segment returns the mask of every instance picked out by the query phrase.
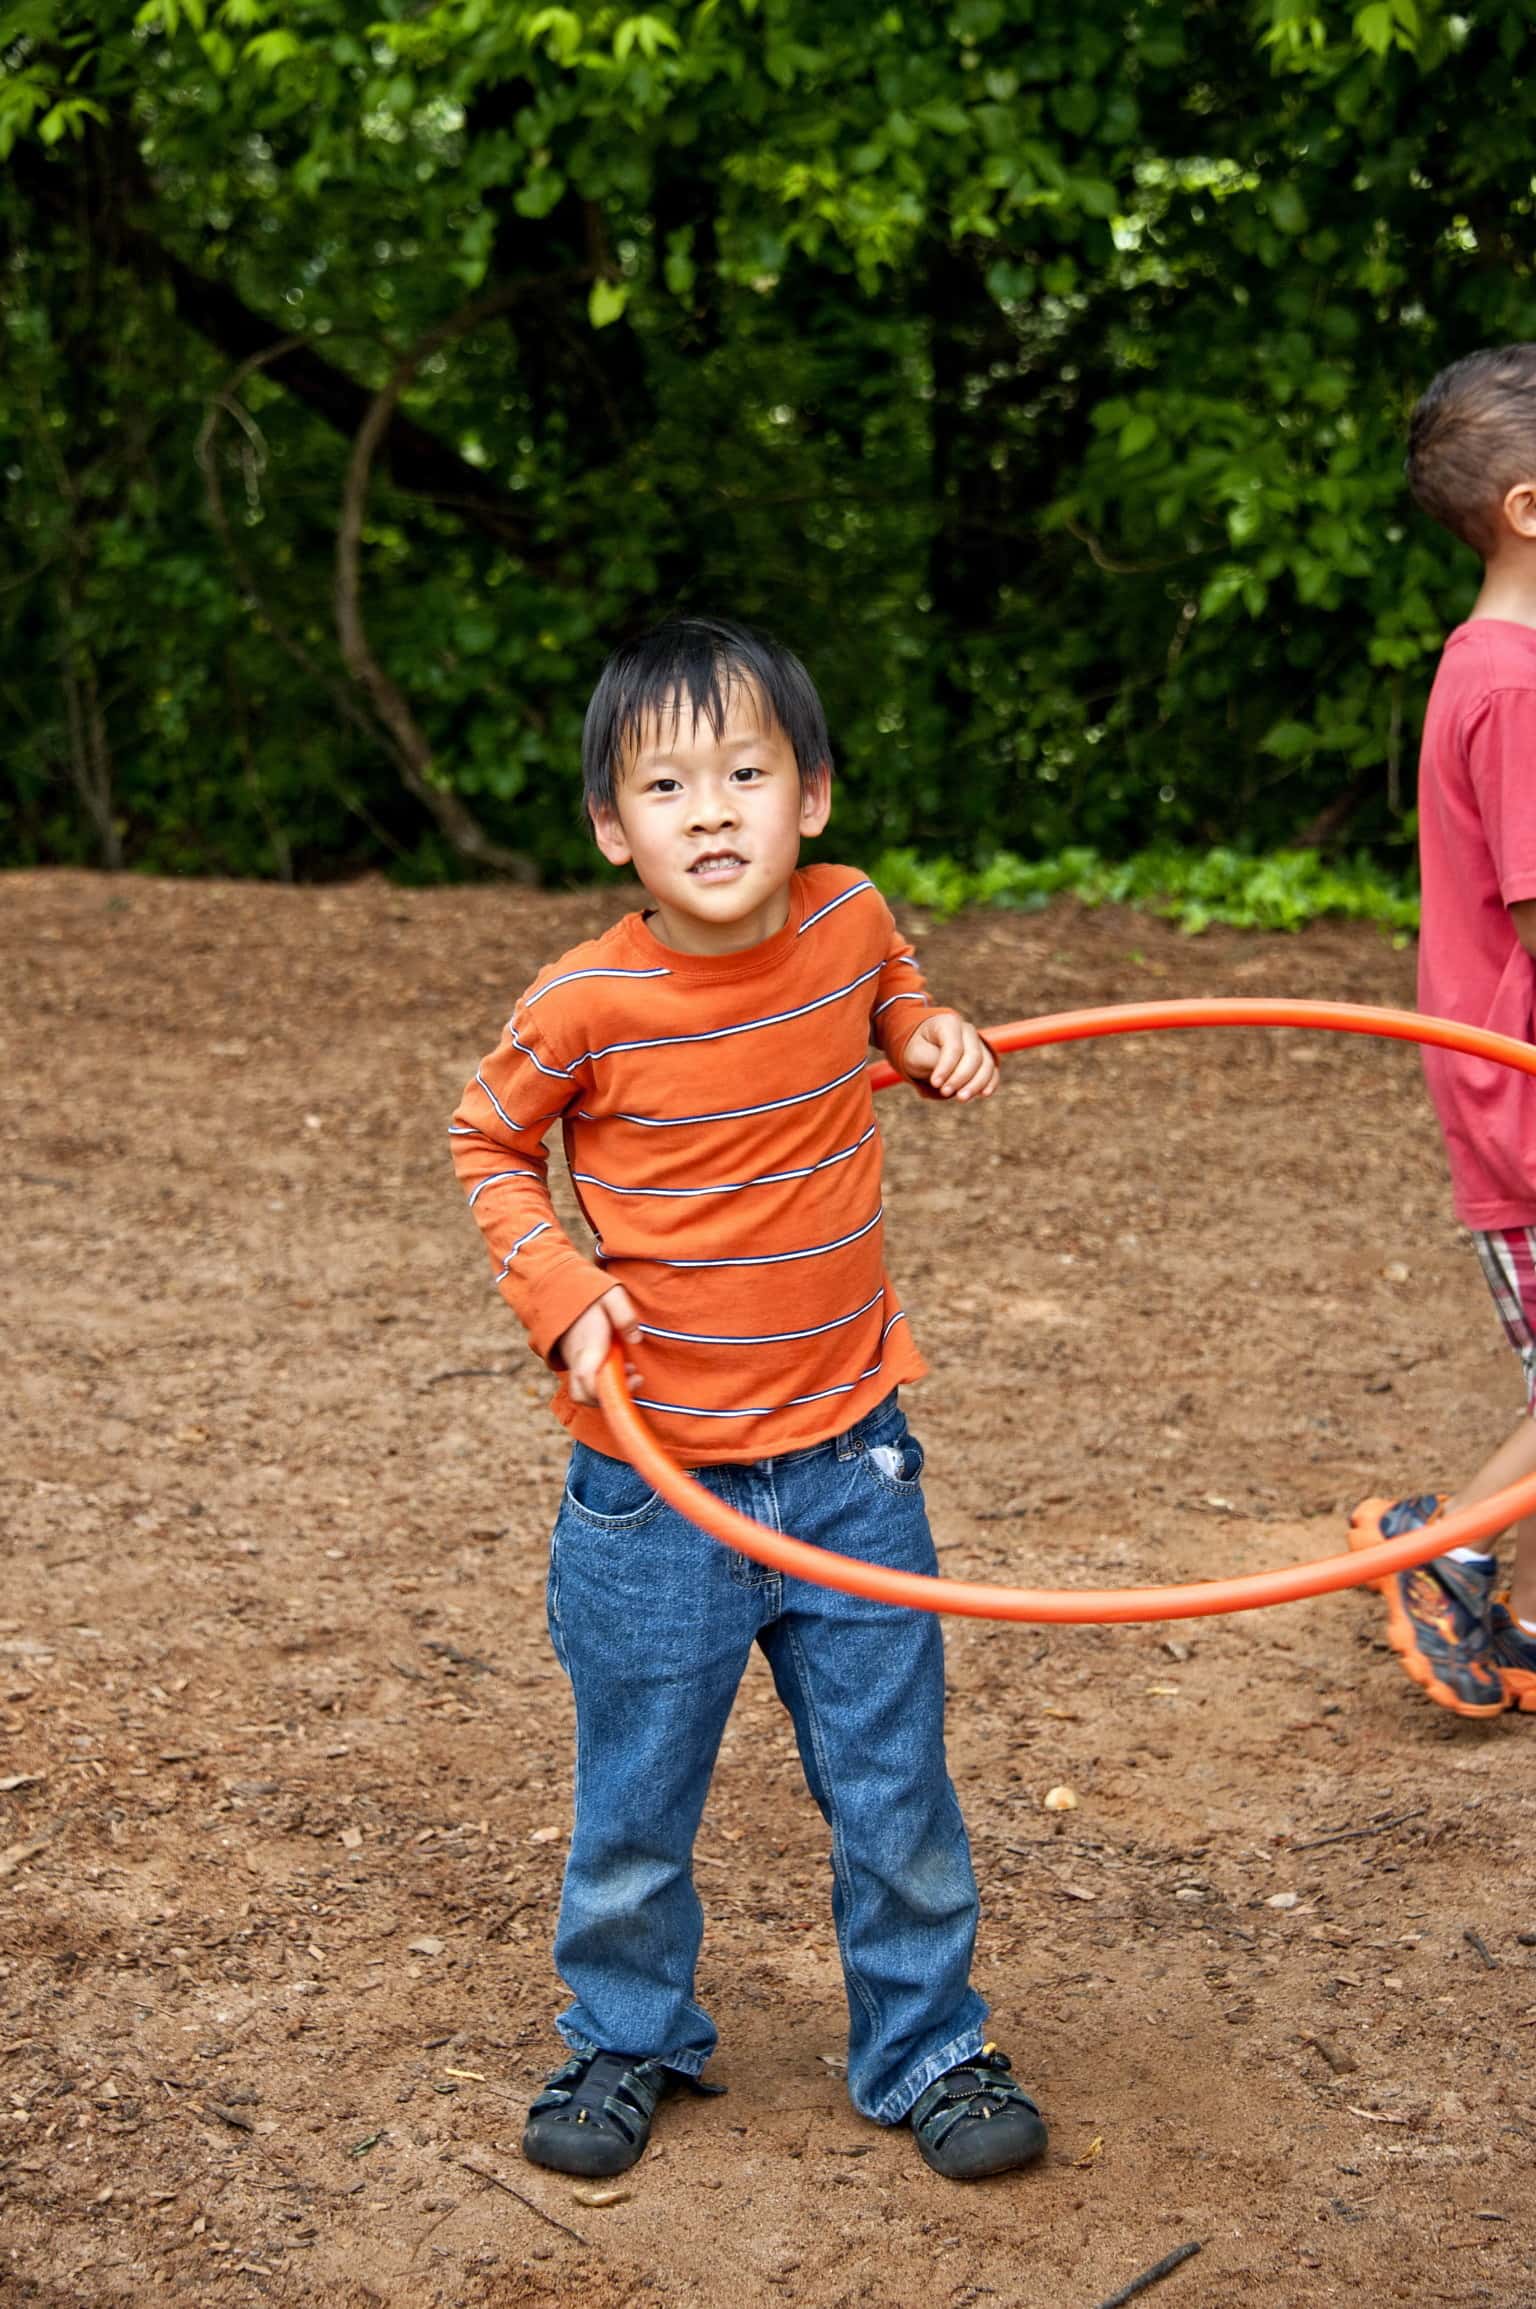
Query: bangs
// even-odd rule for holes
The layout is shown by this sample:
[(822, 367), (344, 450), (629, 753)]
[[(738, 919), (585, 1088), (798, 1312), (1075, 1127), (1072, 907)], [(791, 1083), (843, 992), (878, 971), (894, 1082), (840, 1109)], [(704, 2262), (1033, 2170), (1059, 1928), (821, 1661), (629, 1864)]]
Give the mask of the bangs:
[(822, 703), (803, 665), (792, 652), (743, 626), (709, 618), (673, 618), (609, 658), (588, 707), (583, 736), (583, 780), (586, 809), (612, 811), (622, 770), (653, 729), (675, 737), (686, 719), (692, 735), (705, 723), (717, 739), (722, 735), (734, 701), (747, 695), (777, 725), (793, 748), (802, 784), (831, 769), (830, 745)]

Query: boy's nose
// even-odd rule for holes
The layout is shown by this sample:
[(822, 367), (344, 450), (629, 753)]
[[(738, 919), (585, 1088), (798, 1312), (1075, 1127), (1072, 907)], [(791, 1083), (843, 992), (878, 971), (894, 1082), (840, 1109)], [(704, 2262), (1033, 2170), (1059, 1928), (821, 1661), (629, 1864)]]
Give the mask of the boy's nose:
[(734, 799), (726, 788), (713, 792), (696, 793), (692, 814), (692, 824), (700, 830), (718, 831), (725, 826), (735, 824)]

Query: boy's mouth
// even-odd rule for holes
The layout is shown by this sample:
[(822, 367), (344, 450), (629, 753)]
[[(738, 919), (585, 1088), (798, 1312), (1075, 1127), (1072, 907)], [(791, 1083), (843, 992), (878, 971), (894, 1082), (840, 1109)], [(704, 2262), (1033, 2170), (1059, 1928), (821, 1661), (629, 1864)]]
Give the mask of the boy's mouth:
[(704, 854), (688, 868), (690, 878), (707, 881), (727, 878), (744, 869), (746, 861), (735, 851), (721, 851)]

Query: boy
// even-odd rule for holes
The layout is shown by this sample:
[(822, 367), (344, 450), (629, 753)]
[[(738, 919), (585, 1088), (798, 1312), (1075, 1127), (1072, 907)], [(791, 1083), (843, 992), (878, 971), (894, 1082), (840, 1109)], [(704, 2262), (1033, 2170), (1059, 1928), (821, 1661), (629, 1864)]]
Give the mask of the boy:
[[(818, 694), (794, 656), (742, 627), (696, 617), (671, 622), (609, 660), (590, 702), (583, 743), (586, 806), (603, 856), (633, 869), (651, 904), (542, 971), (468, 1089), (453, 1124), (455, 1160), (507, 1299), (560, 1379), (554, 1406), (575, 1440), (549, 1564), (549, 1630), (576, 1704), (576, 1801), (554, 1956), (575, 2001), (557, 2024), (573, 2055), (533, 2104), (522, 2144), (530, 2160), (565, 2172), (612, 2175), (640, 2158), (661, 2093), (699, 2079), (717, 2035), (692, 1993), (703, 1916), (690, 1877), (692, 1848), (722, 1732), (755, 1640), (793, 1721), (808, 1784), (832, 1831), (833, 1909), (850, 2008), (849, 2091), (859, 2111), (884, 2124), (909, 2122), (928, 2165), (960, 2180), (1022, 2166), (1046, 2144), (1039, 2112), (981, 2033), (986, 2007), (968, 1981), (978, 1905), (964, 1828), (943, 1757), (943, 1652), (937, 1621), (783, 1577), (730, 1552), (670, 1510), (611, 1448), (594, 1383), (615, 1334), (627, 1345), (636, 1399), (674, 1452), (730, 1503), (806, 1541), (917, 1571), (935, 1567), (920, 1485), (922, 1454), (897, 1405), (896, 1386), (923, 1373), (881, 1256), (880, 1152), (866, 1065), (871, 1038), (924, 1093), (966, 1102), (992, 1093), (997, 1064), (973, 1025), (934, 1003), (880, 896), (854, 870), (797, 866), (800, 840), (821, 833), (830, 812), (830, 749)], [(589, 1261), (559, 1228), (547, 1193), (544, 1137), (556, 1119), (594, 1248)]]
[[(1412, 414), (1408, 463), (1409, 486), (1421, 507), (1480, 555), (1484, 578), (1469, 618), (1449, 635), (1431, 692), (1422, 740), (1419, 796), (1422, 906), (1417, 999), (1422, 1010), (1536, 1041), (1536, 457), (1536, 344), (1523, 344), (1471, 354), (1436, 376)], [(1536, 1079), (1508, 1067), (1426, 1048), (1423, 1062), (1450, 1164), (1455, 1213), (1471, 1232), (1509, 1339), (1522, 1358), (1529, 1410), (1536, 1415)], [(1465, 1717), (1487, 1717), (1510, 1707), (1536, 1713), (1536, 1517), (1519, 1525), (1508, 1604), (1495, 1598), (1496, 1557), (1465, 1547), (1376, 1584), (1387, 1600), (1389, 1639), (1408, 1674), (1439, 1704)], [(1435, 1494), (1361, 1504), (1351, 1522), (1351, 1543), (1361, 1547), (1486, 1498), (1536, 1471), (1536, 1417), (1526, 1417), (1451, 1500)]]

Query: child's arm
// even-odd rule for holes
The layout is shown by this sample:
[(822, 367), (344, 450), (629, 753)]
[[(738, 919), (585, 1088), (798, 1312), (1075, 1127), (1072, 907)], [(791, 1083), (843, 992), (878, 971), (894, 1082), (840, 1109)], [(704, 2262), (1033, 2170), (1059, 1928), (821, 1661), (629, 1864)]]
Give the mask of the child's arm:
[(998, 1081), (996, 1059), (977, 1029), (957, 1011), (934, 1005), (913, 951), (889, 917), (889, 943), (872, 1005), (872, 1034), (891, 1064), (925, 1094), (964, 1101), (991, 1095)]
[(557, 1221), (548, 1187), (547, 1133), (585, 1086), (538, 1045), (520, 1016), (508, 1027), (497, 1050), (483, 1062), (465, 1092), (450, 1129), (454, 1166), (486, 1241), (499, 1291), (521, 1320), (536, 1353), (558, 1368), (562, 1343), (581, 1318), (615, 1290), (608, 1277), (581, 1254)]

